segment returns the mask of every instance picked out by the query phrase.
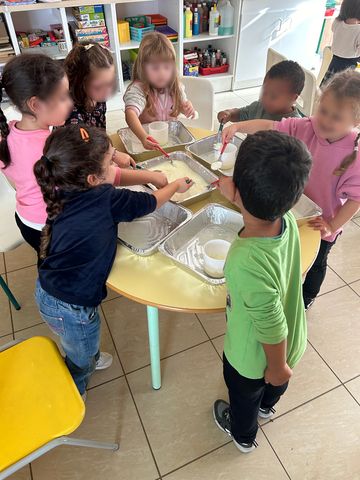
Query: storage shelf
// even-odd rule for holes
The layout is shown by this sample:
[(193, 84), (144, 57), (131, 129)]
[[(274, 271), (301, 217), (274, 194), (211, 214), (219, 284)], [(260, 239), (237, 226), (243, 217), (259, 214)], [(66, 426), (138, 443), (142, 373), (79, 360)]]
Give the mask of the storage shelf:
[(233, 74), (229, 73), (225, 73), (209, 75), (201, 75), (199, 72), (199, 77), (204, 78), (211, 80), (215, 80), (217, 79), (233, 77)]
[(120, 49), (121, 50), (138, 49), (140, 44), (140, 42), (139, 41), (131, 40), (127, 42), (121, 42), (119, 43)]
[(186, 38), (188, 37), (183, 38), (183, 44), (197, 42), (202, 42), (218, 40), (229, 38), (233, 38), (234, 36), (235, 35), (215, 36), (210, 36), (208, 32), (206, 32), (198, 35), (194, 35), (191, 37)]
[(123, 4), (141, 2), (149, 2), (153, 0), (101, 0), (101, 3), (97, 0), (65, 0), (65, 1), (37, 3), (33, 4), (21, 5), (6, 6), (2, 5), (0, 7), (0, 13), (7, 11), (12, 12), (16, 12), (38, 10), (49, 9), (54, 8), (69, 7), (84, 6), (102, 4)]

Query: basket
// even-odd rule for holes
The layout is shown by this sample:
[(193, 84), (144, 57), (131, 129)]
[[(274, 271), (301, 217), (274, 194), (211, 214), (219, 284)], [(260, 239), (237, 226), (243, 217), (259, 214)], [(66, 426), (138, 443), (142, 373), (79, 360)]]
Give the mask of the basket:
[(135, 62), (138, 55), (138, 52), (136, 50), (132, 49), (129, 50), (130, 58), (131, 62)]
[[(130, 36), (131, 40), (133, 40), (141, 42), (143, 36), (150, 32), (154, 31), (155, 27), (154, 25), (150, 25), (146, 23), (146, 17), (144, 16), (138, 16), (136, 17), (127, 17), (126, 16), (125, 21), (129, 22), (130, 28)], [(147, 25), (145, 27), (141, 28), (137, 26), (134, 25), (141, 24)]]
[(211, 68), (212, 67), (204, 68), (200, 66), (199, 70), (201, 75), (204, 76), (216, 74), (226, 73), (229, 67), (228, 63), (227, 65), (223, 65), (219, 67), (215, 67)]
[(125, 42), (130, 41), (130, 35), (129, 24), (127, 21), (119, 20), (118, 19), (117, 24), (119, 38), (119, 42), (121, 43)]

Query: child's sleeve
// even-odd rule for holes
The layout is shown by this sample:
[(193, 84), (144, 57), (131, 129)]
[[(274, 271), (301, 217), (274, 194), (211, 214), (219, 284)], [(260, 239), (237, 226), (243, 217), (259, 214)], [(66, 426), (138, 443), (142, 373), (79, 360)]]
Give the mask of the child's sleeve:
[(345, 173), (340, 177), (336, 190), (337, 197), (341, 199), (352, 200), (356, 202), (360, 202), (360, 165), (358, 160), (353, 167), (349, 167)]
[(184, 103), (188, 100), (185, 92), (185, 86), (181, 83), (180, 82), (180, 87), (182, 95), (182, 103)]
[(117, 189), (113, 188), (111, 194), (111, 203), (110, 207), (112, 216), (115, 223), (122, 222), (129, 222), (149, 214), (156, 210), (157, 201), (154, 195), (143, 192), (134, 192), (125, 188), (123, 189)]
[(143, 112), (146, 106), (146, 99), (143, 91), (139, 85), (132, 85), (126, 92), (124, 97), (125, 107), (125, 111), (128, 109), (135, 111), (138, 116)]
[(250, 120), (249, 113), (250, 109), (250, 105), (248, 105), (244, 107), (238, 109), (238, 113), (237, 122), (246, 121)]
[(117, 187), (120, 186), (121, 172), (121, 171), (120, 167), (116, 167), (116, 174), (115, 179), (113, 185), (113, 186)]
[(303, 119), (302, 119), (295, 117), (290, 117), (286, 118), (283, 118), (280, 122), (275, 120), (274, 125), (274, 130), (288, 134), (292, 136), (297, 136), (298, 128)]

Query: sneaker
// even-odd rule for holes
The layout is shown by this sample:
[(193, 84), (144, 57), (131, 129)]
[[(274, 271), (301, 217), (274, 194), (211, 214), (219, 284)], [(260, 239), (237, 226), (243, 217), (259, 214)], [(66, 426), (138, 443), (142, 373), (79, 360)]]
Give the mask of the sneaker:
[(259, 416), (260, 417), (265, 419), (271, 417), (276, 411), (273, 407), (265, 408), (261, 408), (260, 406), (258, 414)]
[(305, 304), (305, 312), (307, 312), (314, 303), (315, 301), (315, 299), (309, 299)]
[(113, 361), (113, 357), (111, 354), (104, 352), (100, 352), (100, 355), (98, 360), (96, 363), (96, 370), (102, 370), (106, 369), (111, 366), (111, 365)]
[(236, 447), (243, 453), (249, 453), (255, 449), (258, 445), (256, 441), (249, 443), (239, 443), (233, 438), (231, 433), (230, 414), (230, 407), (228, 403), (223, 400), (219, 399), (214, 403), (213, 412), (214, 420), (219, 429), (231, 437)]
[(87, 391), (85, 391), (84, 394), (81, 395), (82, 399), (85, 404), (87, 396)]

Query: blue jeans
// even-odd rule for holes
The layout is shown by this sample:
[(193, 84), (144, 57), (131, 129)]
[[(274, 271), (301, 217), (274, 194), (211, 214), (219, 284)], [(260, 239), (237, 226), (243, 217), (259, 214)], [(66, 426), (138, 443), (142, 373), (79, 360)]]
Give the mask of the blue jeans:
[(98, 307), (85, 307), (66, 303), (50, 295), (42, 289), (38, 278), (36, 288), (35, 297), (41, 316), (55, 334), (60, 336), (62, 347), (66, 355), (65, 362), (81, 395), (84, 394), (91, 375), (95, 370), (97, 361), (100, 355), (99, 349), (100, 337), (101, 319), (98, 311)]

